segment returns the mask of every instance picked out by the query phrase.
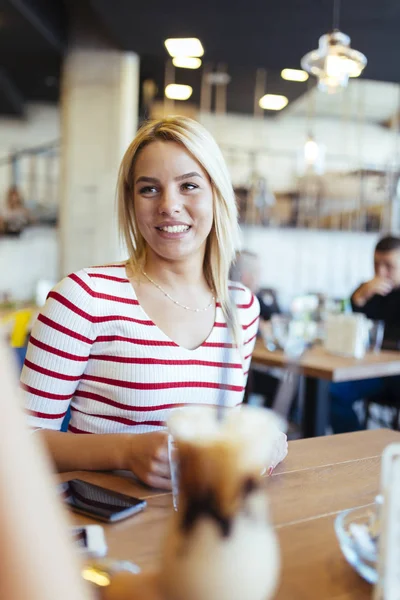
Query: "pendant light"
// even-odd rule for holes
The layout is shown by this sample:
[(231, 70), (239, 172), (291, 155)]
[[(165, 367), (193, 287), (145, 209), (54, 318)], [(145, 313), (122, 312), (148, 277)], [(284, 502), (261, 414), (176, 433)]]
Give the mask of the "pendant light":
[(365, 55), (358, 51), (350, 48), (350, 37), (338, 29), (340, 6), (340, 0), (333, 0), (333, 31), (322, 36), (319, 40), (319, 45), (318, 49), (311, 51), (304, 56), (301, 61), (301, 65), (304, 70), (318, 78), (318, 88), (323, 91), (329, 93), (335, 93), (342, 88), (346, 87), (350, 77), (357, 77), (361, 74), (367, 63)]

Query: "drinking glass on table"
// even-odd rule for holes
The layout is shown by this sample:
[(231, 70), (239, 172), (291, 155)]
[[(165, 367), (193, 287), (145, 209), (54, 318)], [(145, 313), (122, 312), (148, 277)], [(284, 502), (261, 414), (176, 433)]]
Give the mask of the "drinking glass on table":
[(179, 483), (179, 474), (178, 461), (177, 446), (172, 435), (169, 433), (168, 442), (168, 453), (170, 466), (173, 504), (174, 510), (177, 511), (178, 509)]
[(289, 338), (290, 332), (290, 327), (292, 319), (291, 316), (284, 315), (280, 315), (276, 314), (271, 316), (271, 330), (272, 336), (275, 341), (280, 349), (284, 349), (286, 345)]
[(315, 339), (316, 335), (316, 324), (313, 320), (299, 319), (294, 319), (290, 316), (278, 315), (273, 315), (271, 318), (272, 336), (278, 348), (282, 349), (288, 356), (299, 356), (303, 353), (307, 346), (311, 344)]
[(375, 353), (379, 353), (382, 347), (384, 335), (385, 324), (383, 320), (369, 320), (369, 326), (367, 340), (367, 351)]
[(267, 600), (273, 597), (277, 585), (279, 570), (279, 545), (270, 519), (265, 484), (262, 478), (262, 470), (273, 461), (279, 422), (271, 410), (247, 406), (227, 410), (221, 418), (214, 406), (193, 407), (172, 410), (167, 422), (169, 430), (176, 443), (179, 462), (179, 510), (173, 513), (163, 545), (160, 578), (167, 597), (176, 600), (209, 600), (217, 598), (221, 600)]

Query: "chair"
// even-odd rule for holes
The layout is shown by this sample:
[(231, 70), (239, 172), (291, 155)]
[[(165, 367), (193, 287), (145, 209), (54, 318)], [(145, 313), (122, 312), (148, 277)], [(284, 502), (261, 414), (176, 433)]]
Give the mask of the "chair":
[(258, 292), (257, 296), (262, 299), (265, 305), (269, 307), (275, 312), (279, 312), (279, 306), (277, 293), (275, 289), (271, 288), (263, 288)]
[[(365, 414), (364, 423), (364, 427), (366, 430), (371, 419), (376, 422), (379, 426), (387, 427), (400, 432), (400, 397), (396, 398), (393, 395), (385, 393), (385, 395), (379, 394), (370, 397), (364, 400), (364, 408)], [(376, 405), (382, 409), (388, 409), (390, 416), (388, 420), (384, 419), (383, 415), (377, 418), (376, 416), (372, 414), (372, 405)]]
[(71, 416), (71, 410), (69, 406), (68, 409), (66, 413), (61, 426), (61, 430), (62, 432), (66, 432), (68, 431), (68, 427)]

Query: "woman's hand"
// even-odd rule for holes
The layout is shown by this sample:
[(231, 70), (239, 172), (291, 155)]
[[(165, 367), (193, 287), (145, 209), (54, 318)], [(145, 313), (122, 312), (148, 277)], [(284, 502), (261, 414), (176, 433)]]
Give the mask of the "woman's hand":
[(268, 470), (268, 474), (270, 475), (277, 465), (284, 460), (288, 452), (288, 448), (287, 437), (285, 433), (278, 431), (277, 434), (272, 453), (271, 462), (270, 466)]
[(168, 453), (168, 431), (156, 431), (151, 433), (129, 435), (127, 438), (127, 447), (125, 459), (126, 468), (130, 470), (142, 481), (149, 486), (160, 489), (171, 490), (171, 482), (170, 467)]

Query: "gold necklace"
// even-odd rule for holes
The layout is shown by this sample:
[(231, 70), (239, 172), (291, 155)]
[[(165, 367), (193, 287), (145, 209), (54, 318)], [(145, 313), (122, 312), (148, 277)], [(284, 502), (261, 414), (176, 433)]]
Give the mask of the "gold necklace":
[(183, 309), (188, 310), (194, 312), (205, 312), (214, 304), (215, 298), (213, 295), (211, 301), (205, 308), (192, 308), (188, 306), (182, 304), (176, 300), (158, 284), (143, 270), (142, 271), (143, 275), (156, 287), (170, 300), (175, 304)]

